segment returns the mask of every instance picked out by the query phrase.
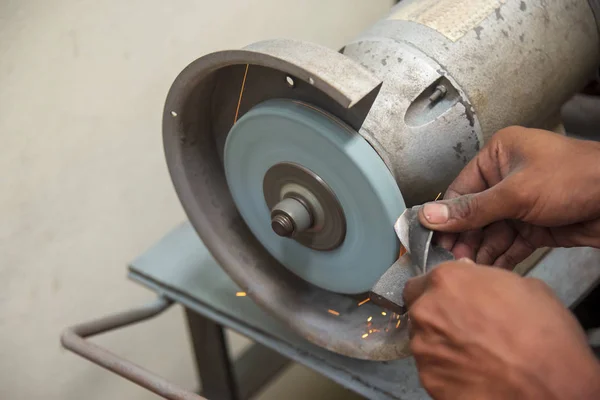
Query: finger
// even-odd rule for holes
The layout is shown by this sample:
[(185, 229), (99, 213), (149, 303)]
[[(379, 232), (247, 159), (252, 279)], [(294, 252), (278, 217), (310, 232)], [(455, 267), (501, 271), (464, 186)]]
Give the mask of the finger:
[(443, 248), (448, 251), (451, 251), (458, 238), (459, 235), (455, 233), (437, 232), (434, 235), (433, 242), (438, 246)]
[(419, 211), (420, 222), (429, 229), (445, 232), (459, 232), (481, 228), (497, 221), (515, 218), (520, 210), (518, 189), (513, 181), (509, 178), (495, 186), (480, 193), (464, 195), (450, 200), (445, 200), (433, 203), (426, 203)]
[(518, 235), (512, 244), (505, 253), (496, 259), (492, 266), (500, 267), (506, 269), (512, 270), (515, 266), (526, 258), (534, 252), (537, 249), (532, 245), (520, 235)]
[(545, 240), (546, 241), (545, 245), (552, 247), (577, 247), (586, 246), (598, 248), (600, 247), (600, 219), (556, 228), (550, 228), (549, 232), (551, 232), (550, 237)]
[(410, 308), (423, 294), (427, 288), (428, 284), (428, 275), (422, 275), (410, 279), (406, 282), (405, 287), (403, 293), (404, 302), (406, 307), (410, 309)]
[(502, 177), (500, 173), (499, 162), (497, 158), (498, 152), (495, 150), (497, 141), (490, 141), (481, 152), (466, 165), (448, 188), (448, 192), (455, 194), (453, 197), (457, 197), (468, 194), (481, 192), (493, 186), (501, 181)]
[(475, 260), (475, 256), (479, 248), (482, 241), (482, 231), (478, 229), (479, 230), (471, 230), (461, 233), (453, 247), (452, 252), (456, 259), (460, 259), (467, 258), (465, 259)]
[(514, 229), (505, 221), (500, 221), (490, 225), (483, 230), (483, 237), (481, 245), (476, 255), (476, 261), (478, 264), (489, 265), (493, 265), (497, 258), (507, 251), (514, 241), (518, 234), (518, 232)]
[[(434, 237), (434, 243), (448, 251), (451, 251), (458, 238), (458, 234), (454, 233), (438, 232)], [(447, 200), (461, 196), (456, 192), (452, 190), (447, 190), (442, 199)]]
[(458, 238), (459, 235), (455, 233), (437, 232), (434, 236), (434, 243), (448, 251), (451, 251)]

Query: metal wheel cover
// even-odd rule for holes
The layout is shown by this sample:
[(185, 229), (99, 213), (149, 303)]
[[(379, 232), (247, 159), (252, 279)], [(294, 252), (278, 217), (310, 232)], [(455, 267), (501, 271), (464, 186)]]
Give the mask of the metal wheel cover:
[[(244, 115), (234, 126), (227, 137), (224, 160), (227, 182), (239, 212), (255, 236), (276, 259), (301, 278), (326, 290), (349, 294), (366, 292), (397, 258), (399, 247), (392, 225), (405, 208), (403, 199), (398, 187), (383, 161), (361, 136), (339, 121), (319, 110), (296, 101), (271, 100), (257, 106)], [(293, 240), (277, 236), (270, 227), (270, 211), (264, 199), (263, 180), (268, 169), (281, 162), (292, 162), (306, 167), (322, 178), (331, 188), (341, 204), (346, 220), (346, 235), (342, 244), (332, 251), (319, 251), (308, 248)]]

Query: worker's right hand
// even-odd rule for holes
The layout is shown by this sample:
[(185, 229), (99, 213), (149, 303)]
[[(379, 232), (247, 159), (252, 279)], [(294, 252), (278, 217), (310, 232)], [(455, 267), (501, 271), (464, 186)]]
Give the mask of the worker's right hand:
[(411, 279), (406, 283), (403, 294), (409, 317), (410, 347), (415, 359), (421, 383), (433, 398), (440, 400), (495, 399), (582, 399), (600, 399), (600, 365), (589, 348), (585, 334), (575, 318), (544, 283), (536, 279), (521, 277), (511, 272), (459, 260), (442, 264), (426, 274)]
[(479, 153), (463, 170), (449, 187), (441, 201), (426, 204), (420, 211), (420, 222), (432, 230), (443, 232), (437, 239), (439, 245), (453, 252), (456, 258), (467, 257), (481, 264), (511, 268), (531, 254), (537, 247), (568, 247), (585, 246), (600, 247), (600, 143), (578, 140), (541, 130), (518, 127), (509, 127), (496, 133)]

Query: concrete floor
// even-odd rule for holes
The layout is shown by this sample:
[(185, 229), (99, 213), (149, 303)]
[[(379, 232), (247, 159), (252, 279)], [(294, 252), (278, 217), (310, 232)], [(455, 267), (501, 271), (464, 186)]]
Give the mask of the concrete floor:
[[(194, 59), (210, 51), (238, 47), (264, 38), (287, 37), (312, 41), (336, 48), (384, 14), (392, 2), (388, 0), (266, 0), (210, 1), (106, 0), (0, 0), (0, 172), (0, 277), (0, 398), (23, 399), (149, 399), (155, 396), (61, 349), (58, 339), (63, 326), (142, 303), (154, 296), (125, 279), (125, 264), (185, 218), (168, 177), (161, 148), (161, 110), (166, 92), (177, 73)], [(181, 309), (175, 308), (157, 320), (97, 339), (102, 344), (189, 389), (196, 385)], [(263, 399), (351, 399), (346, 391), (303, 367), (295, 366), (258, 398)], [(245, 342), (237, 336), (232, 340), (238, 350)]]

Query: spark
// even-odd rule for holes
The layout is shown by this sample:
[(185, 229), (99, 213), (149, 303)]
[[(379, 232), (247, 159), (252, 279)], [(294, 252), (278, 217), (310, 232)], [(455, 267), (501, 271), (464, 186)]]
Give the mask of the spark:
[(178, 114), (176, 113), (178, 112), (172, 111), (171, 110), (171, 114), (173, 117), (177, 117)]
[(369, 316), (367, 320), (367, 322), (370, 322), (372, 320), (372, 316)]
[(387, 313), (383, 311), (380, 313), (384, 316), (388, 315), (387, 314)]
[(246, 64), (246, 66), (243, 78), (237, 106), (235, 115), (234, 120), (234, 125), (237, 121), (243, 93), (245, 85), (247, 75), (249, 66), (249, 64)]
[(401, 323), (401, 322), (402, 321), (398, 320), (396, 325), (396, 329), (398, 329)]
[(367, 333), (363, 334), (362, 337), (363, 339), (367, 338), (369, 334)]
[(242, 291), (238, 291), (237, 293), (236, 291), (236, 297), (244, 297), (248, 294), (247, 293)]
[(358, 303), (358, 307), (359, 307), (366, 303), (370, 301), (370, 298), (367, 298), (362, 301)]
[(333, 315), (338, 316), (340, 315), (339, 312), (336, 311), (331, 309), (328, 309), (328, 312)]
[(434, 201), (437, 201), (440, 197), (442, 193), (440, 192), (437, 196)]

